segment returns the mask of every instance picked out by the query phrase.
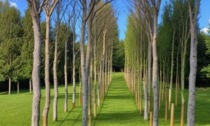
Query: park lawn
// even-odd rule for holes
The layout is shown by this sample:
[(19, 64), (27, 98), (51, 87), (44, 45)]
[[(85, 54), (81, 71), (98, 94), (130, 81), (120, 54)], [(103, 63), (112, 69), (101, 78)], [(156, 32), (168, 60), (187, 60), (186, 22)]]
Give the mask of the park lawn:
[[(117, 126), (121, 125), (128, 126), (148, 126), (148, 121), (143, 121), (143, 115), (140, 115), (135, 105), (134, 100), (130, 92), (127, 87), (123, 78), (123, 73), (113, 73), (113, 80), (106, 97), (101, 108), (102, 109), (98, 109), (98, 114), (97, 118), (93, 120), (93, 125), (98, 126)], [(31, 123), (31, 116), (32, 94), (23, 91), (19, 94), (15, 94), (15, 92), (10, 96), (5, 93), (0, 93), (0, 126), (29, 126)], [(71, 110), (71, 99), (72, 85), (69, 85), (69, 111), (66, 113), (63, 112), (64, 108), (64, 86), (59, 87), (58, 112), (58, 121), (53, 123), (52, 118), (52, 101), (49, 116), (49, 126), (77, 126), (81, 125), (82, 117), (82, 110), (79, 106), (78, 97), (78, 92), (77, 97), (76, 108), (73, 110)], [(210, 126), (210, 118), (209, 120), (210, 114), (210, 90), (208, 87), (207, 89), (199, 88), (196, 92), (196, 126)], [(164, 125), (167, 126), (169, 125), (169, 121), (164, 121), (164, 104), (161, 104), (161, 108), (159, 112), (159, 125), (162, 126)], [(180, 125), (180, 101), (175, 109), (175, 125)], [(42, 89), (41, 112), (42, 112), (44, 104), (44, 89)], [(51, 90), (51, 97), (53, 101), (53, 87)], [(186, 105), (185, 109), (187, 110), (187, 98), (185, 106)], [(186, 89), (185, 94), (186, 98), (187, 96), (187, 91)], [(79, 89), (79, 86), (77, 86), (77, 93)], [(41, 122), (42, 124), (42, 117)]]
[[(14, 94), (17, 92), (13, 92), (10, 96), (6, 93), (1, 93), (0, 96), (0, 126), (30, 126), (31, 124), (31, 118), (32, 98), (32, 94), (31, 94), (26, 91), (23, 91), (19, 93), (21, 94)], [(51, 88), (51, 103), (49, 115), (49, 126), (60, 126), (73, 125), (78, 126), (76, 125), (81, 125), (81, 107), (79, 107), (78, 97), (79, 97), (78, 93), (79, 91), (79, 87), (77, 84), (77, 96), (76, 107), (73, 111), (71, 108), (72, 108), (72, 94), (71, 96), (72, 90), (72, 85), (68, 85), (69, 95), (68, 99), (69, 107), (69, 111), (65, 113), (64, 112), (64, 86), (59, 86), (58, 110), (58, 121), (53, 123), (52, 118), (52, 114), (53, 94), (53, 88)], [(44, 88), (42, 88), (41, 107), (41, 114), (44, 106), (44, 96), (45, 96), (44, 92)], [(40, 116), (41, 122), (42, 124), (42, 115), (41, 115)]]

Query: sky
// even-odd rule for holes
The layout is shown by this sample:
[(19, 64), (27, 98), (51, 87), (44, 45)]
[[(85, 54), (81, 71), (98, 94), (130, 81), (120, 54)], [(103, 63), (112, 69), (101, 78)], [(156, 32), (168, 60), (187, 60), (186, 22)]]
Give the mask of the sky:
[[(118, 20), (117, 20), (119, 32), (119, 36), (122, 41), (125, 37), (126, 28), (127, 22), (127, 16), (128, 16), (130, 11), (129, 10), (129, 2), (132, 0), (114, 0), (114, 2), (113, 6), (115, 7), (116, 15)], [(201, 29), (205, 29), (209, 27), (210, 17), (210, 0), (201, 0), (200, 12), (199, 17), (199, 26)], [(27, 4), (26, 0), (9, 0), (10, 4), (15, 7), (19, 9), (21, 13), (21, 15), (23, 15), (25, 10), (26, 10), (27, 6)], [(163, 12), (162, 9), (164, 5), (164, 3), (168, 0), (162, 0), (161, 7), (159, 15), (159, 21), (160, 23), (160, 18)], [(3, 1), (5, 0), (0, 0)]]

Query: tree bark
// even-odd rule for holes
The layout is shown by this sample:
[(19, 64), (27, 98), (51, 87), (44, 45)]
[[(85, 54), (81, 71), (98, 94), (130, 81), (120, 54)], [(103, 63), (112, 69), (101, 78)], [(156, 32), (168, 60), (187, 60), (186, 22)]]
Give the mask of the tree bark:
[[(199, 9), (200, 4), (200, 0), (197, 0), (193, 1), (193, 5), (191, 5), (190, 1), (188, 4), (189, 8), (190, 22), (191, 41), (190, 48), (190, 66), (189, 83), (189, 95), (188, 102), (187, 119), (187, 125), (190, 126), (194, 126), (195, 124), (195, 85), (196, 81), (197, 67), (197, 43), (198, 45), (197, 36), (197, 17)], [(195, 5), (195, 7), (191, 7), (194, 5)]]
[[(68, 39), (68, 37), (66, 37), (65, 44), (65, 50), (64, 65), (64, 75), (65, 79), (64, 77), (65, 81), (65, 92), (64, 107), (64, 112), (67, 112), (68, 110), (68, 80), (67, 75), (68, 77), (67, 72), (67, 52), (68, 52), (67, 48), (68, 44), (67, 45)], [(66, 34), (68, 34), (67, 32)]]
[(86, 17), (86, 0), (83, 0), (82, 3), (83, 10), (82, 11), (83, 15), (82, 13), (82, 17), (81, 32), (80, 30), (81, 34), (80, 46), (81, 66), (81, 75), (82, 79), (81, 84), (82, 82), (82, 88), (83, 92), (82, 93), (83, 103), (82, 110), (83, 108), (82, 119), (82, 126), (87, 126), (88, 122), (88, 88), (86, 72), (85, 61), (84, 44), (85, 31), (86, 23), (85, 21)]
[(158, 126), (158, 95), (159, 97), (158, 92), (159, 94), (158, 89), (158, 57), (157, 53), (156, 38), (157, 34), (156, 36), (157, 32), (157, 12), (155, 12), (154, 15), (154, 27), (153, 31), (154, 30), (152, 42), (152, 54), (153, 60), (152, 73), (152, 77), (153, 93), (154, 93), (153, 100), (154, 104), (153, 102), (153, 112), (154, 110), (153, 114), (154, 112), (153, 117), (153, 126)]
[(172, 90), (173, 76), (174, 61), (174, 50), (175, 36), (175, 32), (174, 30), (173, 35), (172, 46), (171, 59), (171, 69), (170, 82), (169, 95), (169, 107), (171, 104)]
[(8, 86), (9, 84), (8, 89), (8, 93), (10, 96), (11, 92), (11, 77), (9, 77), (9, 79)]
[(50, 68), (49, 63), (50, 58), (49, 55), (49, 42), (50, 26), (50, 17), (48, 16), (46, 16), (46, 32), (45, 47), (45, 104), (43, 112), (43, 126), (47, 126), (48, 124), (48, 116), (50, 104), (50, 85), (49, 78), (50, 80), (49, 75), (49, 66)]
[[(74, 50), (73, 52), (73, 76), (72, 74), (73, 78), (73, 87), (72, 91), (73, 89), (72, 96), (72, 108), (75, 108), (76, 100), (76, 87), (75, 82), (76, 84), (75, 77), (75, 62), (76, 56)], [(74, 49), (74, 44), (73, 47)]]
[(152, 55), (151, 42), (148, 42), (148, 65), (147, 63), (148, 67), (147, 70), (148, 68), (147, 72), (148, 76), (147, 74), (148, 80), (147, 78), (148, 92), (148, 112), (150, 112), (151, 104), (152, 95), (151, 90), (151, 74), (152, 70), (151, 72), (152, 60)]
[(53, 108), (53, 121), (57, 121), (57, 112), (58, 106), (57, 108), (58, 104), (58, 86), (57, 71), (57, 57), (58, 53), (57, 52), (58, 38), (58, 34), (59, 28), (57, 28), (55, 40), (54, 54), (53, 69), (53, 74), (54, 88), (54, 93)]
[(19, 81), (17, 81), (17, 94), (19, 94)]
[(31, 9), (32, 16), (33, 25), (34, 37), (34, 45), (33, 62), (32, 78), (33, 90), (33, 95), (32, 112), (32, 126), (39, 126), (40, 116), (40, 102), (41, 98), (40, 81), (40, 73), (41, 55), (41, 37), (40, 20), (38, 15), (33, 16), (35, 12), (34, 11), (33, 13)]
[(32, 93), (32, 83), (30, 78), (29, 83), (29, 92)]

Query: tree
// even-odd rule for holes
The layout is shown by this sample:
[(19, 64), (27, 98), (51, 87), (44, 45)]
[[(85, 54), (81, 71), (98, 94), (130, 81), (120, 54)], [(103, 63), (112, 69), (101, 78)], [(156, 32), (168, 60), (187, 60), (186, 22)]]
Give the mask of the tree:
[[(80, 47), (81, 65), (82, 85), (83, 87), (83, 112), (82, 121), (82, 125), (85, 126), (89, 123), (87, 123), (88, 115), (88, 88), (89, 83), (88, 79), (90, 72), (89, 68), (90, 68), (91, 55), (92, 45), (93, 45), (91, 41), (92, 41), (92, 21), (96, 12), (101, 9), (104, 5), (112, 1), (110, 0), (105, 1), (105, 4), (98, 9), (96, 10), (94, 10), (95, 6), (101, 1), (99, 0), (96, 1), (92, 0), (88, 2), (87, 0), (80, 0), (81, 5), (82, 9), (82, 17), (81, 28), (80, 33), (81, 31), (80, 38)], [(85, 34), (86, 22), (88, 25), (88, 32), (87, 49), (85, 54), (85, 52), (84, 48), (85, 38)], [(86, 54), (86, 56), (84, 55)]]
[(40, 15), (42, 11), (42, 7), (43, 7), (46, 0), (27, 0), (31, 15), (33, 24), (34, 40), (34, 44), (33, 61), (32, 79), (33, 89), (33, 95), (32, 112), (32, 126), (39, 126), (40, 114), (40, 102), (41, 98), (40, 81), (40, 73), (41, 55), (41, 34), (40, 19)]
[(190, 20), (190, 30), (191, 36), (190, 53), (190, 66), (189, 83), (189, 92), (188, 105), (187, 118), (187, 122), (188, 126), (194, 126), (195, 124), (195, 85), (196, 81), (197, 65), (197, 46), (198, 42), (197, 35), (198, 31), (196, 30), (198, 29), (197, 24), (197, 18), (199, 10), (200, 4), (200, 0), (190, 0), (192, 1), (188, 1), (189, 14)]
[(3, 77), (2, 80), (8, 79), (9, 80), (8, 89), (9, 89), (8, 92), (9, 96), (11, 93), (11, 87), (12, 79), (17, 81), (17, 77), (21, 75), (17, 71), (18, 68), (17, 68), (16, 64), (20, 57), (21, 48), (20, 48), (22, 44), (21, 42), (22, 34), (21, 19), (19, 11), (15, 8), (10, 6), (8, 1), (4, 1), (6, 2), (1, 2), (1, 9), (0, 16), (2, 20), (1, 19), (0, 26), (1, 30), (0, 35), (1, 36), (0, 43), (1, 54), (0, 57), (0, 73), (2, 76)]
[(50, 80), (49, 69), (50, 65), (49, 63), (50, 59), (49, 50), (50, 32), (50, 21), (51, 15), (55, 7), (58, 2), (58, 0), (55, 0), (51, 1), (46, 1), (45, 5), (44, 6), (46, 22), (46, 28), (45, 49), (45, 104), (43, 112), (43, 125), (46, 126), (48, 125), (48, 115), (50, 104)]
[(21, 51), (21, 62), (22, 68), (20, 72), (23, 79), (29, 79), (29, 90), (31, 94), (32, 92), (32, 85), (31, 81), (32, 77), (32, 73), (33, 57), (33, 31), (32, 27), (33, 27), (32, 21), (30, 13), (30, 11), (28, 8), (25, 12), (25, 14), (22, 20), (23, 20), (23, 42), (24, 40), (23, 45)]

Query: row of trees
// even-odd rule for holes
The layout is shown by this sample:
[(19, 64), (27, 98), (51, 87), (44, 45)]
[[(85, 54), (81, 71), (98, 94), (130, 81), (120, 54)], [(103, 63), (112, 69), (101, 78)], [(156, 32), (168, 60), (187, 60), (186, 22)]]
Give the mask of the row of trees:
[[(135, 97), (137, 105), (141, 113), (144, 108), (144, 119), (147, 120), (149, 111), (153, 116), (153, 125), (158, 126), (158, 111), (160, 108), (163, 101), (165, 101), (165, 118), (167, 121), (168, 115), (168, 110), (174, 101), (177, 105), (179, 93), (178, 88), (179, 84), (181, 84), (181, 125), (184, 125), (185, 100), (184, 96), (186, 68), (186, 62), (189, 56), (190, 61), (189, 78), (188, 116), (187, 121), (188, 125), (194, 125), (195, 92), (195, 88), (197, 68), (197, 40), (198, 34), (197, 17), (200, 5), (200, 1), (198, 0), (183, 1), (175, 0), (170, 1), (164, 8), (164, 12), (162, 18), (162, 23), (157, 27), (157, 19), (161, 0), (156, 1), (150, 0), (145, 1), (141, 0), (139, 1), (133, 0), (134, 11), (128, 19), (128, 22), (125, 43), (125, 78), (130, 89)], [(177, 84), (174, 98), (172, 93), (173, 83)], [(142, 105), (142, 94), (144, 94), (144, 107)], [(172, 102), (172, 96), (174, 100)]]
[[(68, 86), (69, 80), (72, 80), (73, 91), (72, 92), (72, 108), (76, 107), (76, 78), (79, 78), (79, 74), (81, 75), (80, 92), (80, 103), (83, 107), (83, 126), (87, 125), (89, 120), (89, 125), (91, 125), (92, 116), (96, 118), (98, 105), (100, 106), (106, 93), (111, 80), (112, 66), (113, 57), (115, 57), (118, 52), (122, 53), (119, 47), (123, 46), (118, 39), (118, 28), (116, 22), (115, 13), (111, 6), (111, 0), (108, 0), (103, 2), (99, 0), (81, 0), (79, 1), (75, 0), (69, 1), (55, 0), (51, 1), (45, 0), (27, 0), (28, 4), (28, 8), (23, 17), (20, 16), (20, 12), (15, 8), (10, 6), (8, 1), (0, 2), (1, 9), (0, 14), (1, 20), (0, 24), (1, 29), (0, 38), (1, 49), (0, 62), (0, 80), (2, 81), (9, 80), (9, 95), (11, 92), (11, 83), (23, 80), (29, 80), (30, 88), (30, 92), (33, 89), (32, 118), (32, 126), (38, 126), (40, 123), (40, 115), (41, 85), (42, 80), (44, 77), (45, 91), (45, 102), (44, 109), (42, 114), (43, 118), (43, 125), (48, 125), (48, 115), (51, 103), (50, 96), (50, 86), (52, 82), (54, 86), (53, 115), (53, 120), (56, 121), (58, 116), (57, 110), (59, 94), (58, 89), (58, 84), (64, 83), (65, 87), (64, 112), (69, 110), (68, 94), (69, 96)], [(76, 32), (79, 27), (80, 29), (80, 33), (78, 36)], [(44, 17), (40, 18), (44, 9)], [(79, 39), (80, 42), (75, 42)]]
[[(89, 120), (89, 125), (91, 125), (92, 114), (92, 110), (96, 118), (97, 108), (97, 100), (99, 107), (105, 95), (109, 84), (111, 80), (112, 65), (113, 45), (116, 35), (117, 28), (116, 21), (113, 10), (110, 5), (110, 1), (101, 2), (100, 0), (96, 1), (95, 0), (91, 1), (81, 0), (79, 1), (71, 1), (68, 7), (63, 0), (63, 5), (68, 8), (69, 12), (68, 13), (65, 9), (64, 18), (67, 12), (68, 19), (67, 23), (72, 22), (70, 27), (74, 32), (76, 29), (76, 22), (80, 22), (80, 43), (79, 47), (80, 51), (80, 58), (81, 82), (82, 96), (80, 92), (83, 109), (82, 123), (84, 126), (88, 124), (88, 118)], [(34, 30), (34, 57), (33, 70), (32, 77), (34, 90), (33, 99), (32, 125), (39, 125), (39, 119), (40, 93), (40, 65), (39, 67), (40, 61), (41, 44), (40, 33), (40, 13), (43, 7), (45, 11), (46, 15), (46, 23), (45, 56), (45, 83), (46, 91), (45, 108), (43, 114), (43, 121), (44, 125), (47, 125), (48, 114), (50, 102), (49, 72), (49, 34), (50, 28), (49, 26), (50, 16), (57, 2), (59, 2), (58, 5), (59, 7), (60, 1), (48, 2), (50, 1), (32, 1), (28, 0), (30, 11), (32, 16), (33, 26), (38, 26)], [(67, 46), (67, 41), (69, 36), (66, 32), (65, 39), (64, 65), (65, 87), (65, 110), (63, 111), (68, 111), (68, 104), (67, 97), (68, 99), (67, 59), (67, 55), (68, 51)], [(77, 52), (76, 49), (75, 42), (73, 42), (73, 49), (72, 53), (73, 57), (73, 98), (72, 103), (75, 108), (75, 95), (76, 91), (75, 86), (75, 61)], [(56, 79), (54, 78), (55, 97), (53, 98), (55, 99), (54, 103), (57, 104), (56, 102), (58, 92), (57, 91)], [(56, 71), (56, 56), (55, 56), (54, 63), (54, 71)], [(55, 55), (57, 50), (56, 46), (58, 36), (56, 36), (55, 49)], [(77, 40), (73, 34), (73, 41)], [(56, 105), (54, 105), (54, 112), (56, 112)], [(54, 113), (54, 120), (56, 120), (56, 113)], [(60, 27), (57, 27), (58, 32), (57, 33), (58, 35)], [(60, 15), (58, 9), (57, 11), (57, 15)], [(59, 26), (58, 19), (56, 25)], [(54, 77), (57, 76), (54, 73)]]

